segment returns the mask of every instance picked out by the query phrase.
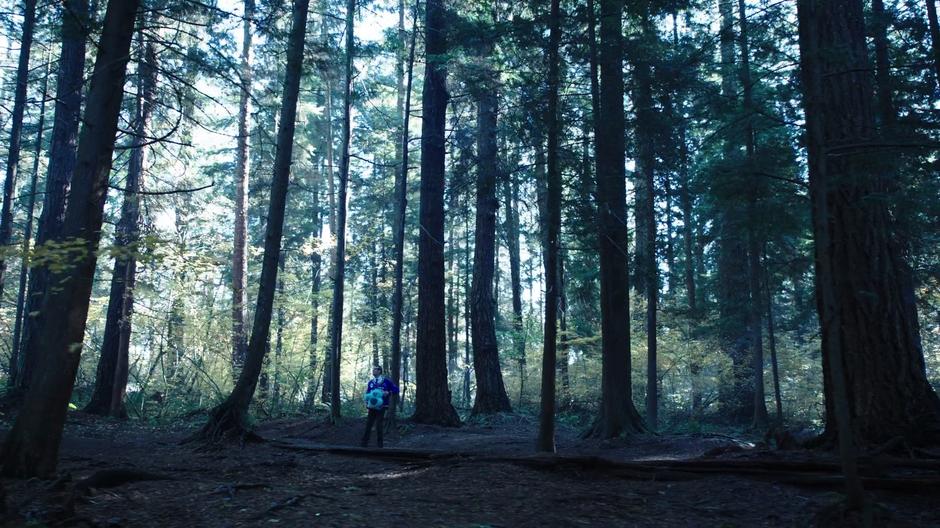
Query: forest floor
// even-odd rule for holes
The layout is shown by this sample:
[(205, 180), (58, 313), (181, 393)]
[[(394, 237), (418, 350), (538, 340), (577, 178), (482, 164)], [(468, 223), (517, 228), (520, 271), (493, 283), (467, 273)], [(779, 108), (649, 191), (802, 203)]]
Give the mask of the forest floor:
[[(815, 516), (839, 500), (841, 488), (833, 456), (823, 453), (763, 450), (723, 435), (649, 435), (611, 442), (579, 439), (576, 429), (559, 426), (557, 457), (536, 456), (532, 450), (537, 423), (530, 417), (506, 416), (453, 429), (403, 424), (386, 436), (384, 450), (357, 448), (365, 420), (347, 419), (335, 426), (322, 419), (285, 419), (261, 423), (258, 430), (266, 442), (208, 450), (179, 442), (194, 430), (190, 425), (169, 429), (95, 418), (71, 412), (61, 450), (60, 479), (53, 481), (3, 479), (9, 513), (4, 525), (127, 527), (146, 526), (224, 527), (243, 526), (445, 526), (449, 527), (606, 526), (699, 526), (730, 527), (831, 525)], [(884, 458), (864, 466), (873, 490), (872, 496), (891, 517), (876, 526), (939, 526), (940, 462)]]

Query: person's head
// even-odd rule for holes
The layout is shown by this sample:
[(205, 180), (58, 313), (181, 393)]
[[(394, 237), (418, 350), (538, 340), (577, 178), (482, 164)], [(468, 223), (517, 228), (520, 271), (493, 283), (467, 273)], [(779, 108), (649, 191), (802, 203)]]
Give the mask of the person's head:
[(383, 371), (383, 369), (379, 366), (377, 365), (373, 367), (372, 372), (373, 377), (378, 377), (382, 375)]

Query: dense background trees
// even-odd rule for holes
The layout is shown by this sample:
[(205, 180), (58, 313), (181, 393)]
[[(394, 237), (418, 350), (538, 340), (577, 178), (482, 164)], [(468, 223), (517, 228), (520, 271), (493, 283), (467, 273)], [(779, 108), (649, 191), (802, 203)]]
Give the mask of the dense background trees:
[[(114, 49), (88, 45), (102, 41), (107, 3), (64, 0), (32, 17), (30, 2), (3, 9), (1, 148), (5, 159), (0, 363), (8, 385), (4, 400), (15, 410), (64, 409), (66, 405), (138, 420), (167, 421), (211, 409), (237, 393), (236, 430), (249, 419), (330, 406), (335, 417), (359, 413), (359, 396), (372, 363), (383, 365), (403, 386), (398, 415), (446, 425), (497, 411), (557, 414), (604, 438), (644, 430), (697, 430), (717, 426), (764, 432), (770, 425), (836, 430), (832, 347), (841, 347), (850, 418), (860, 443), (935, 442), (940, 378), (936, 41), (934, 2), (833, 2), (834, 8), (794, 25), (798, 9), (791, 2), (565, 0), (549, 3), (495, 1), (323, 0), (310, 6), (306, 31), (290, 42), (297, 10), (283, 2), (219, 0), (145, 3), (132, 16), (125, 96), (96, 93), (90, 67)], [(84, 151), (78, 145), (80, 115), (102, 116), (96, 97), (112, 97), (117, 138)], [(837, 14), (853, 13), (849, 34), (829, 32)], [(82, 119), (82, 134), (99, 142), (104, 124)], [(101, 227), (77, 212), (101, 199)], [(296, 83), (296, 113), (287, 112), (285, 84)], [(27, 459), (7, 452), (7, 471), (21, 472)], [(552, 449), (547, 422), (540, 448)], [(52, 369), (50, 353), (69, 360)], [(851, 81), (825, 72), (854, 71)]]

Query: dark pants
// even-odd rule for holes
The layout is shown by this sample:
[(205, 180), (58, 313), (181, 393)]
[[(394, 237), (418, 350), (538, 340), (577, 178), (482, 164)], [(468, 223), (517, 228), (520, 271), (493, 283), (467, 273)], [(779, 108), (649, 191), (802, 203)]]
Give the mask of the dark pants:
[(377, 445), (379, 448), (383, 447), (383, 436), (384, 422), (383, 420), (385, 409), (369, 409), (365, 432), (362, 439), (361, 444), (364, 448), (367, 446), (373, 425), (376, 425), (377, 441)]

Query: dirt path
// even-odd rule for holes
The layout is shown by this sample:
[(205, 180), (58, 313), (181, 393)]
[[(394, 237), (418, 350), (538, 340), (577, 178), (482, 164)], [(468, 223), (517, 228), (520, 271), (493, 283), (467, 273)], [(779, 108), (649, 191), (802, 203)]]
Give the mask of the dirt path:
[[(20, 526), (27, 522), (51, 526), (354, 526), (445, 526), (449, 527), (522, 526), (807, 526), (815, 513), (839, 497), (831, 489), (799, 487), (734, 475), (707, 475), (661, 481), (651, 477), (630, 477), (573, 466), (558, 470), (495, 461), (499, 456), (514, 457), (530, 455), (535, 426), (527, 419), (510, 417), (488, 425), (466, 426), (455, 430), (406, 425), (386, 439), (386, 447), (468, 453), (471, 457), (455, 457), (444, 464), (289, 449), (284, 444), (355, 446), (364, 423), (353, 419), (337, 427), (310, 420), (284, 420), (263, 424), (258, 431), (273, 442), (206, 452), (177, 444), (189, 430), (169, 432), (128, 424), (100, 421), (76, 414), (71, 417), (62, 451), (61, 474), (72, 476), (72, 482), (4, 481), (9, 505), (15, 507), (20, 516), (7, 519), (6, 526)], [(561, 454), (600, 456), (610, 460), (690, 459), (733, 441), (725, 438), (649, 437), (614, 443), (579, 441), (574, 431), (561, 428), (558, 447)], [(893, 515), (895, 526), (940, 526), (940, 513), (930, 502), (936, 489), (921, 492), (877, 492), (876, 497)], [(97, 473), (99, 487), (83, 491), (75, 482)], [(139, 480), (160, 477), (169, 480)]]

